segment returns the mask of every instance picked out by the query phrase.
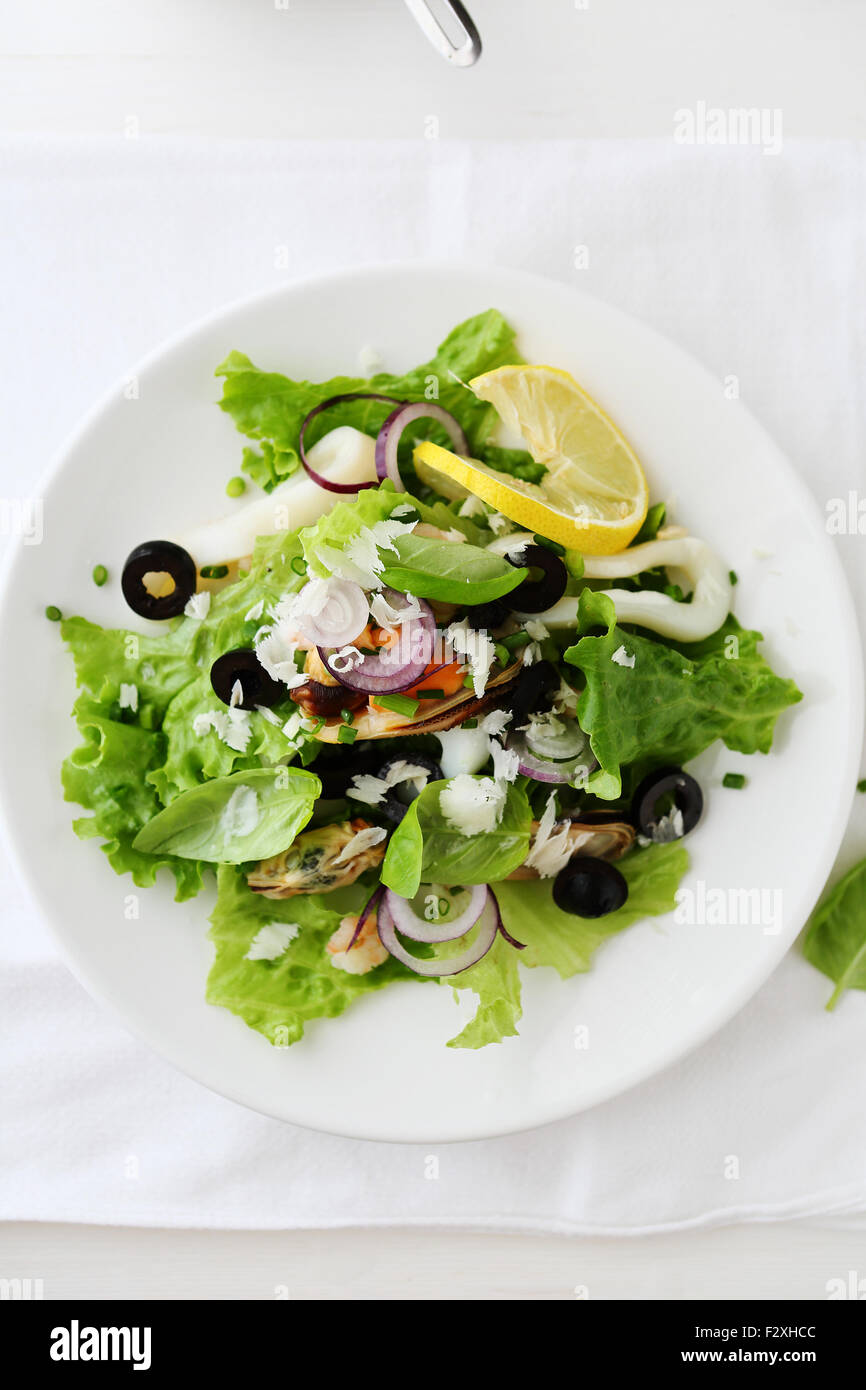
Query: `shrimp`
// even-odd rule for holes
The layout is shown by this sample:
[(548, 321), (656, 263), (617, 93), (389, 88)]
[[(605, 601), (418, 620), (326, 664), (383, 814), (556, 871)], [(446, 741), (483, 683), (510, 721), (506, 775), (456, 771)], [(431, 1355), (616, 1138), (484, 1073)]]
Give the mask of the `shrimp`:
[(371, 912), (364, 924), (351, 950), (347, 949), (356, 930), (359, 919), (357, 915), (347, 915), (341, 921), (337, 929), (326, 944), (326, 952), (331, 956), (331, 965), (353, 975), (365, 974), (383, 963), (390, 955), (378, 937), (376, 912)]

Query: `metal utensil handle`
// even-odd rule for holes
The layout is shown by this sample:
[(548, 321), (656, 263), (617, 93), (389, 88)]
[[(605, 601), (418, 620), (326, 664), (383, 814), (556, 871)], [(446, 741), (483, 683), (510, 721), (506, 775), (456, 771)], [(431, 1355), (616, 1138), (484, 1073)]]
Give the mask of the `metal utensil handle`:
[(455, 66), (469, 66), (477, 62), (482, 50), (481, 40), (476, 26), (460, 0), (440, 0), (440, 7), (453, 19), (455, 30), (459, 37), (459, 43), (454, 43), (427, 0), (405, 0), (407, 6), (423, 31), (439, 52)]

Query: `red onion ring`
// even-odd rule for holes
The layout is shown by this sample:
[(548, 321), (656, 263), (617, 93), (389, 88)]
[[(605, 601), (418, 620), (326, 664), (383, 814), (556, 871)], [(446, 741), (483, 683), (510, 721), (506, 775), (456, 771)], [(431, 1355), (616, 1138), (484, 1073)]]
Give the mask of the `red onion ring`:
[(587, 746), (586, 754), (560, 761), (537, 757), (528, 749), (525, 737), (522, 733), (514, 732), (508, 738), (505, 745), (507, 749), (518, 753), (520, 773), (542, 783), (555, 784), (570, 784), (577, 770), (585, 770), (588, 775), (599, 765)]
[(349, 943), (345, 950), (349, 951), (354, 947), (366, 921), (386, 891), (384, 885), (379, 884), (362, 909), (357, 922), (355, 930)]
[[(316, 648), (326, 669), (339, 683), (349, 689), (372, 695), (400, 692), (418, 683), (431, 661), (437, 628), (433, 611), (424, 600), (419, 599), (420, 617), (407, 622), (410, 657), (397, 665), (393, 655), (389, 658), (388, 653), (366, 656), (353, 670), (341, 671), (333, 667), (334, 652), (322, 647)], [(393, 607), (407, 606), (406, 596), (386, 587), (383, 592)], [(400, 644), (407, 639), (401, 636)]]
[(457, 939), (466, 934), (479, 919), (486, 905), (489, 891), (485, 884), (471, 887), (469, 904), (457, 917), (435, 922), (420, 919), (412, 908), (409, 900), (388, 889), (386, 893), (386, 903), (392, 920), (401, 934), (413, 940), (428, 943), (441, 943)]
[(332, 577), (328, 579), (315, 579), (308, 582), (307, 589), (312, 585), (320, 585), (327, 595), (323, 608), (314, 616), (303, 616), (299, 624), (306, 640), (331, 647), (342, 647), (354, 641), (364, 630), (368, 620), (369, 607), (366, 594), (357, 583)]
[(405, 491), (398, 467), (398, 446), (403, 430), (417, 419), (427, 417), (434, 419), (443, 426), (459, 454), (468, 456), (470, 448), (466, 435), (458, 421), (442, 407), (432, 402), (401, 403), (385, 420), (377, 436), (375, 460), (378, 477), (381, 483), (387, 476), (392, 480), (397, 490)]
[(378, 486), (378, 482), (366, 481), (355, 484), (343, 484), (332, 482), (312, 468), (308, 460), (305, 447), (305, 436), (308, 426), (315, 417), (333, 406), (356, 400), (372, 400), (401, 405), (397, 398), (377, 393), (359, 392), (351, 392), (332, 397), (314, 407), (306, 416), (301, 425), (299, 433), (298, 451), (301, 463), (310, 478), (318, 485), (328, 491), (343, 494), (354, 494), (361, 490)]
[(386, 900), (381, 905), (377, 919), (379, 938), (390, 954), (416, 973), (429, 978), (455, 975), (475, 964), (484, 956), (493, 944), (497, 935), (497, 915), (492, 895), (488, 894), (487, 902), (478, 920), (478, 935), (475, 942), (458, 955), (447, 960), (421, 960), (413, 956), (399, 942), (395, 925)]
[(522, 950), (526, 948), (526, 943), (522, 943), (509, 934), (504, 925), (499, 904), (497, 899), (491, 887), (488, 890), (495, 907), (497, 922), (497, 928), (499, 932), (508, 944), (518, 950)]

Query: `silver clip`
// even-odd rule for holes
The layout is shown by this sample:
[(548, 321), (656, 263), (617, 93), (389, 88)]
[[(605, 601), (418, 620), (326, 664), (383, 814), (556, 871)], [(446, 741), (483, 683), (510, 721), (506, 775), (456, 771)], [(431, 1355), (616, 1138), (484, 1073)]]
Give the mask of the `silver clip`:
[(422, 30), (440, 54), (455, 66), (464, 67), (472, 65), (478, 61), (482, 50), (481, 40), (476, 27), (460, 0), (437, 0), (436, 7), (443, 12), (443, 16), (456, 36), (453, 40), (434, 10), (434, 4), (426, 0), (404, 0)]

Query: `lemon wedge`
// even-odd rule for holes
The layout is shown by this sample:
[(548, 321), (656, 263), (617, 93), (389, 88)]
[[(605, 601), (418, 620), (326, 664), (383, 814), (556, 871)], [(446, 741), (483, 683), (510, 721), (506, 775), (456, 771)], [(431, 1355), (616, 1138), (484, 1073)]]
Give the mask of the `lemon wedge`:
[(543, 365), (516, 365), (499, 368), (472, 380), (470, 386), (478, 398), (493, 404), (507, 428), (521, 436), (533, 459), (548, 470), (538, 484), (529, 483), (426, 441), (414, 450), (416, 464), (441, 476), (440, 491), (445, 479), (477, 496), (515, 522), (562, 545), (592, 555), (612, 554), (624, 549), (639, 531), (648, 509), (648, 487), (642, 467), (624, 436), (597, 404), (567, 372)]

